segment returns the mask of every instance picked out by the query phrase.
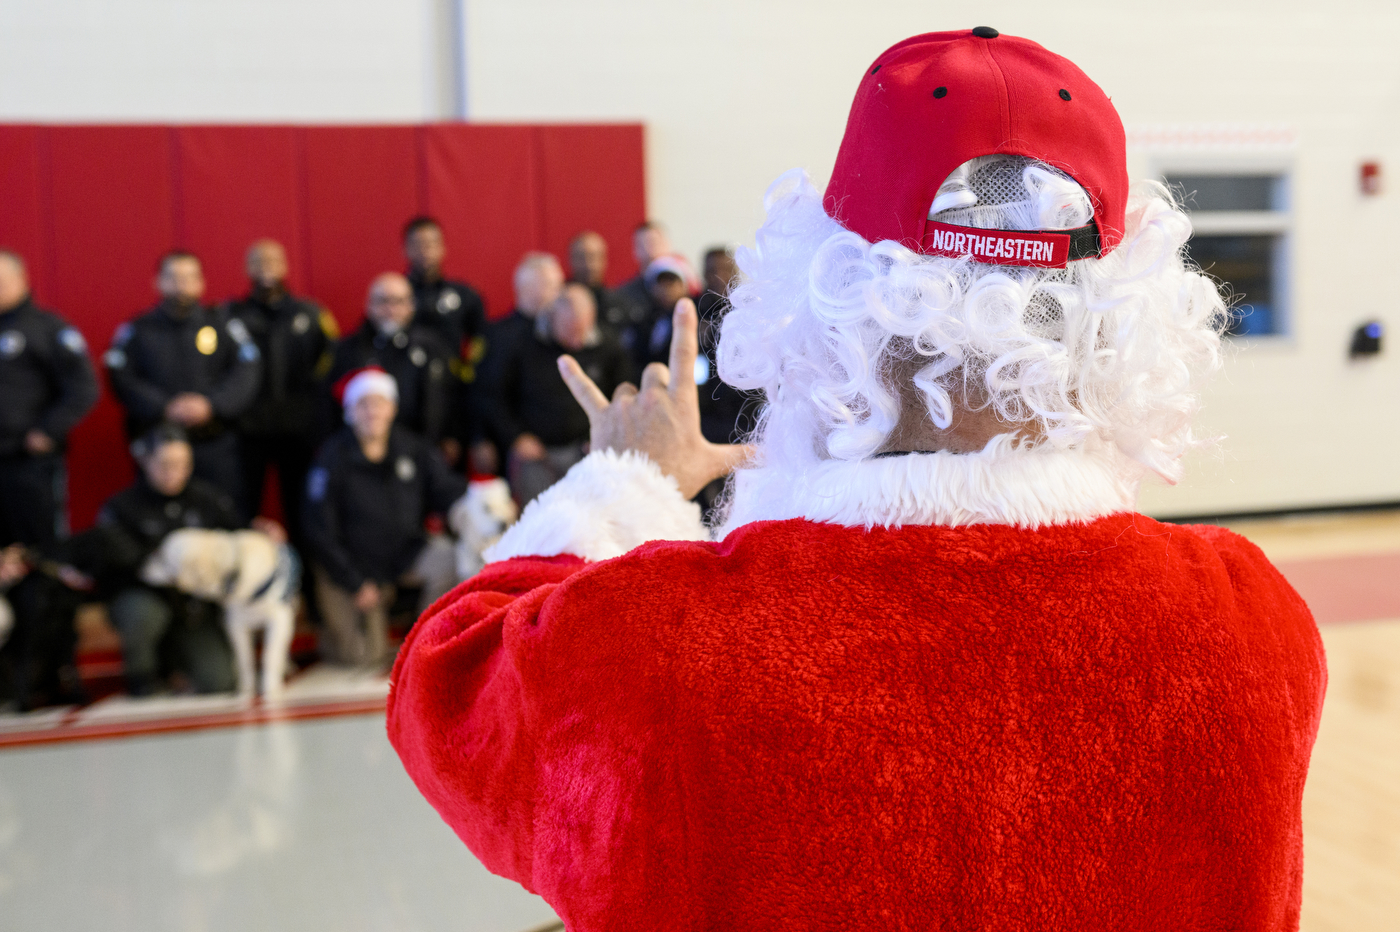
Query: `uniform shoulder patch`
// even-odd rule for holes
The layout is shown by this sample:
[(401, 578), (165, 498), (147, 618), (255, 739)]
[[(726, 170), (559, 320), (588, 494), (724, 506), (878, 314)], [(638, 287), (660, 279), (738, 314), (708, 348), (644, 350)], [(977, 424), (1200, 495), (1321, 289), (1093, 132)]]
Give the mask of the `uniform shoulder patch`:
[(314, 467), (307, 473), (307, 495), (310, 500), (318, 502), (324, 499), (328, 488), (329, 472), (325, 467)]
[(237, 342), (241, 344), (246, 344), (251, 342), (251, 337), (246, 325), (241, 319), (234, 317), (227, 321), (226, 328), (230, 336)]
[(0, 358), (11, 359), (18, 357), (24, 350), (27, 344), (24, 333), (18, 330), (7, 330), (0, 333)]
[(83, 336), (77, 329), (71, 326), (66, 326), (58, 333), (58, 340), (61, 345), (75, 355), (86, 353), (87, 346)]

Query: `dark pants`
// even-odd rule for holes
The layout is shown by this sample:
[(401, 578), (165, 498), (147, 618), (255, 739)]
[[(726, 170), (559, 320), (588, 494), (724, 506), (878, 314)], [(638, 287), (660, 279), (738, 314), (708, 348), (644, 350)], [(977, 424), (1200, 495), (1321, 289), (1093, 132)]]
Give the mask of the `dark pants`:
[(76, 642), (75, 615), (83, 600), (82, 596), (39, 572), (32, 573), (6, 593), (14, 612), (15, 626), (0, 652), (0, 693), (8, 693), (24, 711), (54, 704), (81, 703), (85, 698), (74, 662), (74, 650)]
[(192, 445), (194, 460), (193, 474), (217, 487), (231, 498), (241, 517), (246, 521), (256, 513), (256, 505), (250, 505), (244, 486), (244, 473), (241, 460), (239, 438), (230, 431), (211, 439), (195, 441)]
[(32, 545), (49, 544), (67, 534), (66, 497), (66, 468), (62, 455), (31, 456), (19, 455), (0, 457), (0, 547), (16, 542)]
[(299, 550), (304, 550), (301, 528), (301, 509), (307, 476), (314, 451), (308, 431), (306, 435), (290, 435), (244, 434), (240, 439), (244, 477), (243, 486), (246, 492), (249, 515), (257, 514), (261, 505), (268, 466), (276, 468), (284, 522), (292, 545)]
[(232, 650), (222, 624), (222, 611), (218, 606), (169, 591), (135, 586), (118, 593), (109, 606), (109, 616), (122, 641), (124, 662), (129, 691), (134, 695), (147, 695), (158, 686), (165, 671), (180, 672), (188, 676), (197, 691), (203, 693), (232, 692), (236, 687)]

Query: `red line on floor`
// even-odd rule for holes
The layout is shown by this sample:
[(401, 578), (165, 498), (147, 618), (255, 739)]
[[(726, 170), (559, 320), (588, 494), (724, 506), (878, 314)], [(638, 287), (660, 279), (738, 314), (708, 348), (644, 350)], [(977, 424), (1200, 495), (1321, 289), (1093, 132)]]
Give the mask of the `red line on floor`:
[(1400, 552), (1278, 562), (1277, 567), (1305, 600), (1318, 623), (1335, 623), (1400, 618)]
[(59, 725), (0, 734), (0, 749), (78, 741), (108, 739), (252, 725), (281, 721), (296, 721), (330, 717), (379, 713), (385, 709), (385, 698), (377, 698), (295, 706), (255, 706), (245, 709), (225, 712), (135, 720), (93, 723), (89, 725), (73, 724), (78, 713), (67, 714)]

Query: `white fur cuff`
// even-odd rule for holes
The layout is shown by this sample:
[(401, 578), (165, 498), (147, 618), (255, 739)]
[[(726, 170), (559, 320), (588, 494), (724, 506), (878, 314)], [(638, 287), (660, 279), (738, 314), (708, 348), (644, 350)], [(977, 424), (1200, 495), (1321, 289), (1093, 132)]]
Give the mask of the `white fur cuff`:
[(651, 540), (710, 540), (702, 520), (699, 506), (682, 498), (675, 480), (663, 474), (656, 464), (643, 455), (630, 451), (620, 454), (609, 450), (592, 453), (571, 468), (565, 477), (527, 506), (522, 516), (484, 556), (489, 563), (520, 556), (550, 556), (572, 554), (594, 562), (619, 556)]

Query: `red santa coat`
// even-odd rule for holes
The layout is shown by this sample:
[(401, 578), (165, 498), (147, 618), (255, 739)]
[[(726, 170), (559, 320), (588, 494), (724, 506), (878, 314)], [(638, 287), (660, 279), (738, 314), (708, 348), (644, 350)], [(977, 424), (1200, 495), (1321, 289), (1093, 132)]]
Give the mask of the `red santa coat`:
[(1221, 528), (1165, 526), (1140, 515), (1120, 512), (1090, 521), (1026, 528), (997, 524), (862, 529), (800, 519), (747, 524), (719, 542), (653, 542), (612, 560), (522, 556), (495, 563), (442, 600), (413, 630), (396, 666), (388, 720), (390, 737), (419, 789), (487, 867), (544, 896), (573, 932), (631, 929), (1296, 930), (1303, 866), (1300, 803), (1326, 679), (1322, 648), (1306, 605), (1251, 543)]

